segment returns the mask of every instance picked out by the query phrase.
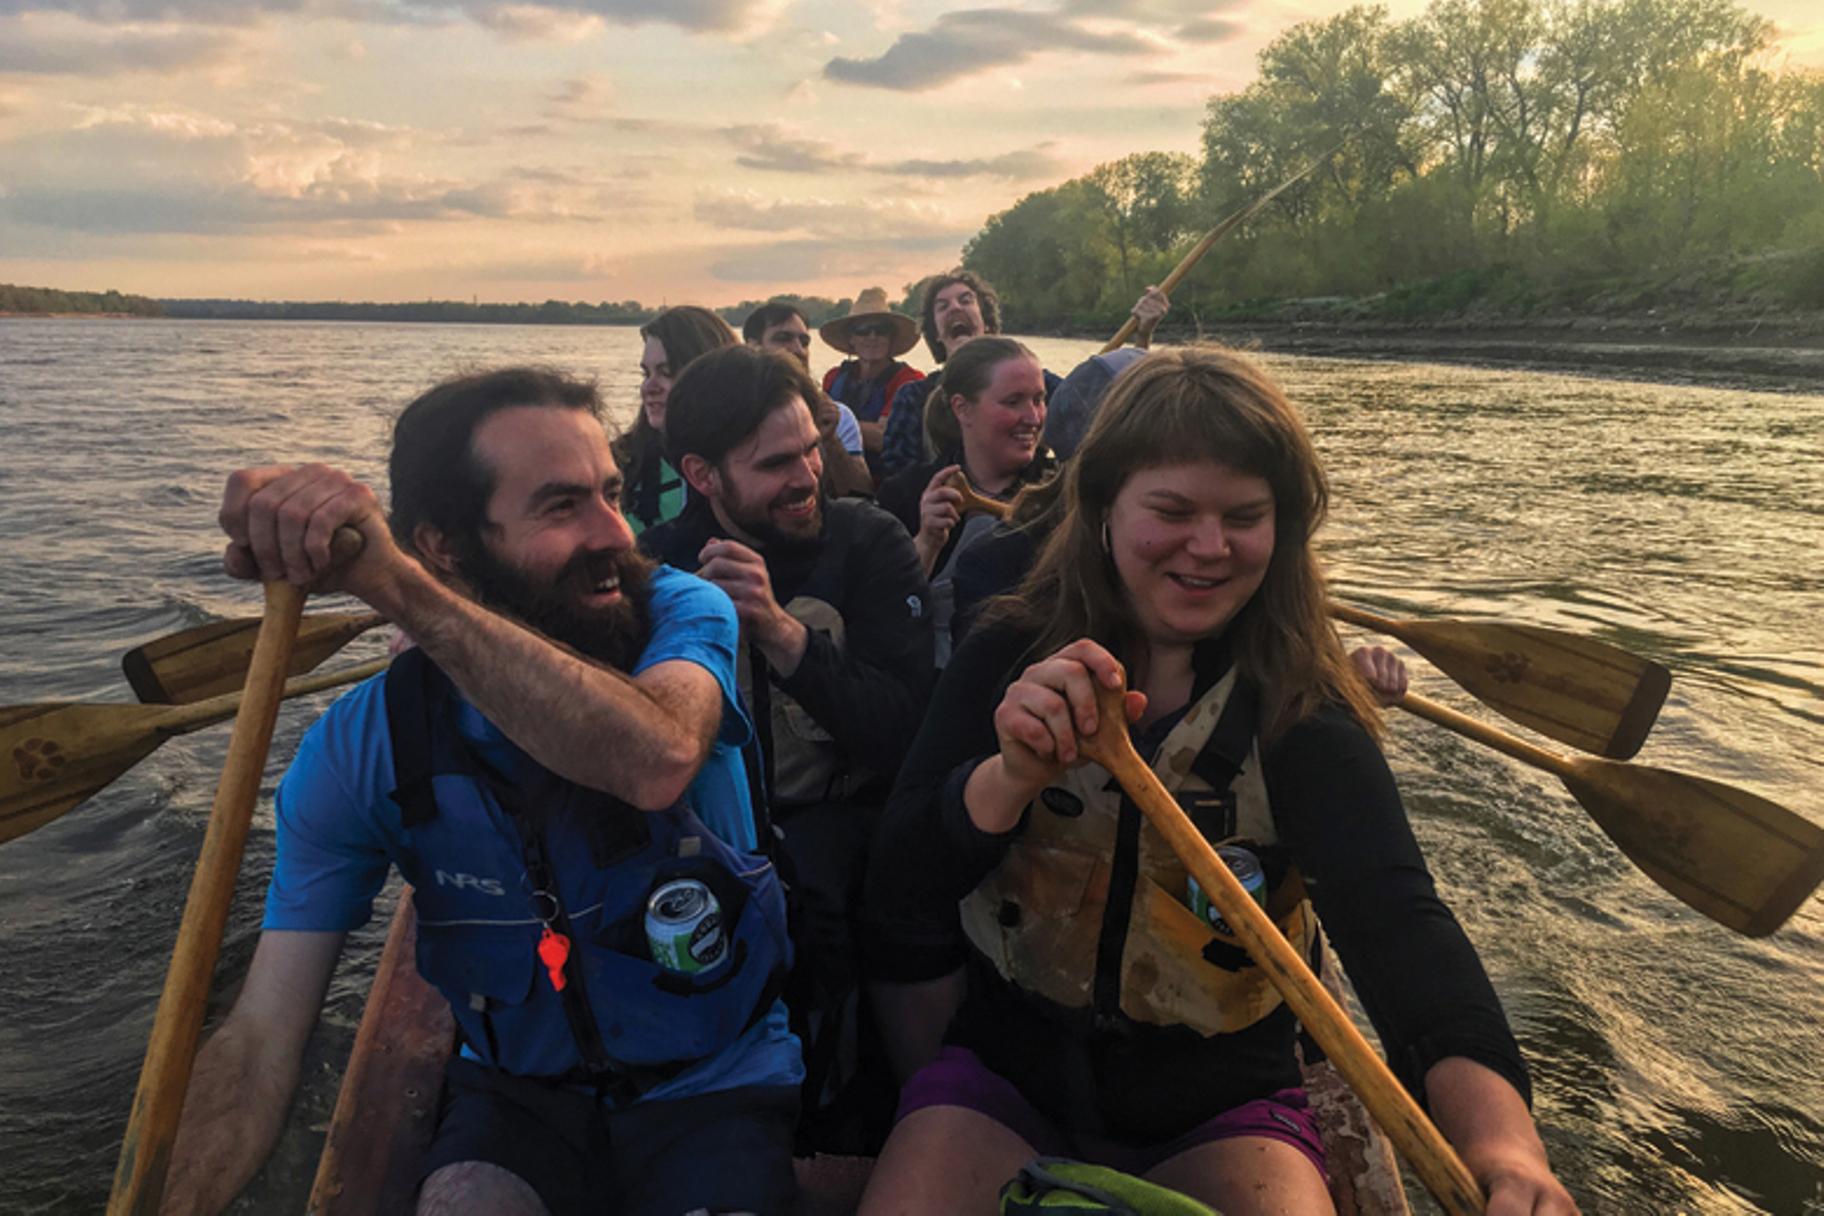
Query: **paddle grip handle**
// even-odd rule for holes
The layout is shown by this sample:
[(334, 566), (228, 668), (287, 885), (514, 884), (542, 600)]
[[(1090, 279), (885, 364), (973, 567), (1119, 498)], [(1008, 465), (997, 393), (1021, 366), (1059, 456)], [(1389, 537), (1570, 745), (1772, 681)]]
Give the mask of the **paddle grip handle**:
[(152, 1031), (122, 1146), (108, 1208), (110, 1216), (156, 1216), (189, 1083), (209, 989), (270, 744), (305, 596), (304, 590), (283, 582), (265, 583), (266, 605), (242, 700)]

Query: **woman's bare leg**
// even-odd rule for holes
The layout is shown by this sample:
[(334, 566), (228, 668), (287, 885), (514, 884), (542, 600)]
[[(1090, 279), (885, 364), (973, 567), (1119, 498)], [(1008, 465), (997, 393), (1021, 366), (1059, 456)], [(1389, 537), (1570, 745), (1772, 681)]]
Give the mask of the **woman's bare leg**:
[(995, 1216), (1000, 1188), (1038, 1153), (1019, 1135), (981, 1112), (954, 1106), (932, 1106), (916, 1110), (895, 1126), (874, 1167), (857, 1216)]
[(1335, 1211), (1325, 1180), (1308, 1157), (1285, 1141), (1259, 1136), (1239, 1136), (1200, 1145), (1166, 1160), (1145, 1175), (1146, 1179), (1213, 1206), (1225, 1216), (1334, 1216)]

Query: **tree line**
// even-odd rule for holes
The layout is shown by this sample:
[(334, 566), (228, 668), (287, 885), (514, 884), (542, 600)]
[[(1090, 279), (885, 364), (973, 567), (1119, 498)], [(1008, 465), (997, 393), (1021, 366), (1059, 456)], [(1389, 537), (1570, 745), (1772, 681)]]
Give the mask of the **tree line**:
[(163, 311), (158, 301), (142, 296), (124, 294), (114, 290), (102, 292), (73, 292), (0, 283), (0, 314), (104, 314), (142, 316), (159, 316)]
[(1245, 90), (1208, 101), (1199, 155), (1141, 152), (1034, 195), (993, 216), (965, 248), (964, 263), (997, 285), (1010, 329), (1116, 324), (1143, 286), (1160, 279), (1217, 219), (1316, 161), (1314, 172), (1218, 245), (1174, 297), (1195, 316), (1257, 315), (1285, 299), (1349, 297), (1357, 311), (1393, 317), (1434, 315), (1481, 305), (1507, 313), (1605, 302), (1620, 310), (1676, 303), (1680, 291), (1783, 307), (1824, 307), (1824, 73), (1782, 67), (1770, 22), (1726, 0), (1437, 0), (1420, 16), (1396, 23), (1382, 6), (1362, 6), (1290, 29), (1260, 52), (1258, 79)]

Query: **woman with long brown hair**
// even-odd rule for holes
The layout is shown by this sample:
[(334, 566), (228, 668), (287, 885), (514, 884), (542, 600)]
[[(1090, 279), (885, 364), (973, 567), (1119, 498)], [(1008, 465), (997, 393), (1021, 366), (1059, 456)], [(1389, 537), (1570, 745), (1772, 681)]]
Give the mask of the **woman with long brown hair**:
[(612, 450), (623, 477), (621, 507), (635, 535), (678, 516), (687, 501), (687, 489), (681, 475), (666, 461), (663, 451), (664, 412), (673, 382), (693, 359), (714, 349), (740, 344), (730, 326), (714, 313), (699, 306), (687, 305), (668, 308), (639, 330), (642, 341), (640, 410), (633, 424), (614, 440)]
[(1297, 1024), (1164, 844), (1098, 766), (1082, 760), (1078, 739), (1097, 730), (1095, 686), (1125, 679), (1135, 744), (1288, 939), (1309, 952), (1319, 913), (1403, 1082), (1424, 1100), (1479, 1180), (1509, 1211), (1563, 1214), (1576, 1208), (1551, 1172), (1527, 1108), (1528, 1076), (1495, 995), (1469, 943), (1435, 892), (1378, 745), (1378, 710), (1325, 616), (1324, 578), (1311, 544), (1326, 511), (1328, 489), (1309, 437), (1289, 401), (1256, 366), (1230, 352), (1207, 348), (1151, 355), (1115, 383), (1065, 475), (1064, 515), (1017, 594), (995, 602), (948, 666), (877, 833), (868, 883), (874, 978), (931, 994), (966, 959), (969, 991), (938, 1046), (897, 1041), (901, 1064), (921, 1064), (903, 1090), (898, 1121), (871, 1179), (862, 1213), (994, 1212), (997, 1189), (1036, 1154), (1078, 1156), (1146, 1177), (1233, 1215), (1330, 1211), (1323, 1157), (1294, 1054)]

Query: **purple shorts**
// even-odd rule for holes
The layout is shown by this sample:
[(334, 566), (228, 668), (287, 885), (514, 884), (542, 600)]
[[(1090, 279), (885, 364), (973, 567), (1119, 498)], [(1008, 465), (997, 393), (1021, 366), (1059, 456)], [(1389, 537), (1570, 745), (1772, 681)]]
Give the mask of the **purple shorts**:
[(915, 1074), (902, 1090), (895, 1122), (925, 1107), (949, 1106), (978, 1111), (1016, 1133), (1040, 1155), (1069, 1157), (1104, 1165), (1140, 1176), (1173, 1157), (1197, 1146), (1236, 1137), (1265, 1137), (1287, 1143), (1302, 1152), (1322, 1176), (1327, 1177), (1324, 1144), (1303, 1088), (1289, 1088), (1221, 1112), (1165, 1144), (1138, 1148), (1095, 1137), (1067, 1134), (1047, 1120), (1009, 1081), (989, 1070), (972, 1050), (946, 1045), (935, 1060)]

